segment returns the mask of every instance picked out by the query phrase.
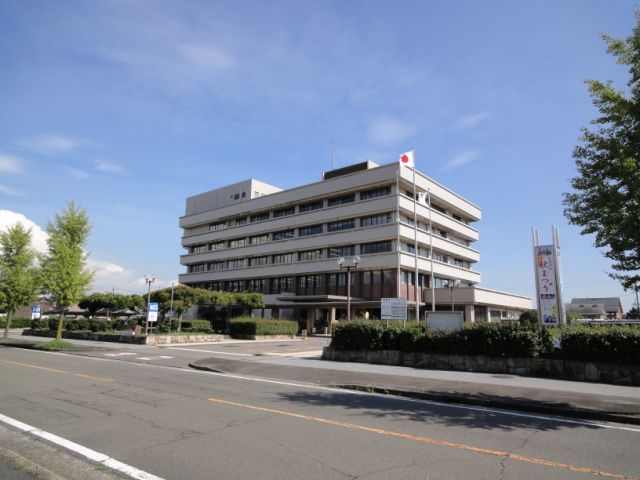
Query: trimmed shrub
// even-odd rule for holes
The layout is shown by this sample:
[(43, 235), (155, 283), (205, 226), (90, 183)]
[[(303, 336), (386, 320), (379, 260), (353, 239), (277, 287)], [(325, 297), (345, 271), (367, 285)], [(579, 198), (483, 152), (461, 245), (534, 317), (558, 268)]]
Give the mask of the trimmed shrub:
[(230, 335), (256, 335), (260, 336), (265, 335), (285, 335), (292, 336), (296, 334), (298, 330), (298, 325), (296, 321), (279, 320), (259, 319), (248, 317), (239, 317), (231, 319)]
[[(90, 330), (90, 320), (82, 318), (80, 319), (66, 319), (64, 322), (63, 329), (67, 331), (86, 331)], [(57, 327), (57, 318), (56, 320), (56, 329)]]
[(30, 327), (31, 329), (36, 330), (48, 330), (49, 328), (49, 321), (50, 320), (41, 318), (39, 319), (35, 319), (31, 320)]
[[(31, 324), (31, 319), (21, 317), (11, 318), (10, 328), (29, 328)], [(5, 316), (4, 318), (0, 318), (0, 328), (5, 328), (7, 320)]]
[(331, 346), (339, 350), (372, 350), (391, 349), (405, 351), (419, 351), (437, 354), (482, 355), (497, 357), (536, 357), (543, 351), (541, 336), (535, 331), (528, 328), (510, 324), (470, 324), (458, 332), (430, 332), (425, 330), (423, 326), (412, 322), (405, 325), (391, 323), (387, 329), (382, 321), (355, 321), (337, 325)]
[[(183, 320), (181, 326), (181, 331), (188, 332), (197, 332), (208, 333), (212, 332), (211, 325), (210, 321), (206, 320)], [(175, 322), (175, 328), (177, 331), (178, 325), (178, 321), (173, 319), (172, 324), (172, 330), (174, 327), (174, 320)]]
[(115, 322), (111, 320), (101, 319), (93, 319), (88, 321), (88, 325), (89, 329), (93, 332), (103, 332), (112, 331)]
[(561, 329), (560, 335), (562, 356), (576, 360), (624, 363), (640, 363), (640, 329), (628, 326), (601, 326), (595, 327), (572, 325)]

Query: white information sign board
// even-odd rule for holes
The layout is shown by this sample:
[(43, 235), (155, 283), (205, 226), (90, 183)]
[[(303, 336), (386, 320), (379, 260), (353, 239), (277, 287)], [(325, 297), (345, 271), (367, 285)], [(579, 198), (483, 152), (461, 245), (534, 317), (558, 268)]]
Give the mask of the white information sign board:
[(158, 314), (158, 303), (152, 302), (149, 305), (148, 318), (148, 322), (157, 322)]
[(407, 300), (404, 298), (381, 298), (381, 320), (407, 320)]
[(462, 329), (464, 324), (463, 312), (455, 311), (440, 311), (436, 312), (428, 312), (427, 317), (427, 329), (430, 331), (457, 331)]
[(536, 264), (536, 274), (538, 286), (539, 301), (542, 319), (542, 325), (551, 326), (558, 325), (559, 321), (558, 317), (557, 288), (557, 275), (554, 249), (553, 245), (548, 245), (544, 246), (535, 246)]
[(31, 319), (37, 319), (41, 318), (41, 305), (39, 304), (32, 306), (32, 312)]

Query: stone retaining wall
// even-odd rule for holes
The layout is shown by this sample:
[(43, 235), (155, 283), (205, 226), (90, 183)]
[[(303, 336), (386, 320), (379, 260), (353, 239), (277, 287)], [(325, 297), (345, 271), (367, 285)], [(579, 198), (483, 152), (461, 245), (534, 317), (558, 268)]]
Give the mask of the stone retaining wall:
[(420, 352), (403, 352), (395, 350), (361, 351), (338, 351), (331, 347), (324, 347), (322, 358), (326, 360), (367, 363), (430, 369), (483, 372), (487, 373), (542, 377), (570, 380), (630, 385), (640, 385), (640, 365), (591, 362), (544, 358), (501, 358), (478, 356), (433, 354)]
[(172, 344), (191, 343), (223, 342), (225, 336), (218, 334), (199, 334), (195, 333), (190, 335), (148, 335), (146, 343), (152, 345)]
[[(143, 335), (119, 335), (88, 332), (76, 332), (62, 331), (62, 338), (84, 340), (85, 340), (120, 343), (137, 344), (146, 344), (146, 337)], [(37, 336), (53, 338), (56, 338), (56, 331), (36, 330), (27, 329), (23, 331), (23, 335), (30, 336)]]
[(272, 340), (276, 341), (283, 340), (281, 341), (290, 340), (295, 339), (295, 335), (264, 335), (242, 334), (232, 334), (231, 338), (237, 339), (258, 340), (256, 341), (267, 340)]

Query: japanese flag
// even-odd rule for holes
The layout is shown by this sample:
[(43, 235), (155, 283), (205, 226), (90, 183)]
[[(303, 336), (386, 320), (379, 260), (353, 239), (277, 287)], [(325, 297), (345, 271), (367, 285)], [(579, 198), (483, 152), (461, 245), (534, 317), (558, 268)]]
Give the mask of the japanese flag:
[(414, 154), (413, 150), (404, 153), (400, 156), (399, 161), (400, 163), (409, 167), (414, 168)]

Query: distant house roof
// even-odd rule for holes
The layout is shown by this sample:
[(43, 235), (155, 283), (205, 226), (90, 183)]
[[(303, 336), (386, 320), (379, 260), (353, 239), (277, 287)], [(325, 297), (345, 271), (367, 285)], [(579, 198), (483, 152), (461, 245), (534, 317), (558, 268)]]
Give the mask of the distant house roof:
[(604, 304), (605, 310), (608, 312), (615, 312), (622, 311), (622, 306), (621, 301), (619, 297), (597, 297), (592, 298), (573, 298), (570, 304), (579, 305), (577, 304), (585, 305)]

